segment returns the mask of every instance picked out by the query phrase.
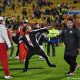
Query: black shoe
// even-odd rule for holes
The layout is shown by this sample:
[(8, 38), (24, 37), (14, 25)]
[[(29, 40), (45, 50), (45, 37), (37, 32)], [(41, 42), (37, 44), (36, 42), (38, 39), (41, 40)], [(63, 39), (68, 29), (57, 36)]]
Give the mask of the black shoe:
[(56, 67), (56, 65), (54, 64), (50, 64), (49, 67)]
[(27, 72), (27, 69), (23, 69), (23, 72)]

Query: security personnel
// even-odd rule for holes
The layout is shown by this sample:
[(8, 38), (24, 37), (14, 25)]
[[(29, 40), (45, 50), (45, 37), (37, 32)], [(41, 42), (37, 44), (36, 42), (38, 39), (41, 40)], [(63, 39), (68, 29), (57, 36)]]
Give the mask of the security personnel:
[(74, 74), (74, 72), (77, 66), (76, 60), (77, 56), (79, 53), (78, 49), (80, 48), (80, 30), (75, 27), (73, 23), (73, 19), (71, 18), (69, 18), (66, 23), (66, 26), (62, 31), (61, 35), (64, 40), (65, 48), (64, 57), (65, 61), (69, 64), (70, 68), (68, 72), (67, 71), (66, 75), (70, 75), (69, 76)]
[(49, 39), (49, 41), (47, 45), (47, 55), (50, 56), (50, 44), (52, 47), (52, 56), (55, 56), (55, 44), (58, 43), (57, 35), (59, 35), (59, 31), (51, 26), (52, 27), (48, 30), (49, 32), (49, 34), (47, 35)]

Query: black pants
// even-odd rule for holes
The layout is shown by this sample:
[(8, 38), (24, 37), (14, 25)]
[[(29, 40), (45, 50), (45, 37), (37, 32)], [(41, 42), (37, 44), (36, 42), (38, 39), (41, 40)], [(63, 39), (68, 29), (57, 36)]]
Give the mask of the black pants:
[(66, 62), (70, 65), (70, 71), (73, 72), (74, 72), (77, 64), (76, 61), (77, 56), (73, 56), (65, 55), (64, 58)]
[(50, 56), (50, 44), (52, 47), (52, 56), (55, 56), (55, 47), (54, 43), (48, 43), (47, 46), (47, 55)]
[(50, 62), (47, 56), (42, 49), (37, 50), (33, 49), (35, 50), (28, 50), (28, 53), (26, 57), (24, 69), (27, 70), (28, 69), (29, 61), (32, 56), (36, 54), (42, 56), (46, 61), (49, 66), (52, 67), (52, 65), (55, 65), (51, 63)]

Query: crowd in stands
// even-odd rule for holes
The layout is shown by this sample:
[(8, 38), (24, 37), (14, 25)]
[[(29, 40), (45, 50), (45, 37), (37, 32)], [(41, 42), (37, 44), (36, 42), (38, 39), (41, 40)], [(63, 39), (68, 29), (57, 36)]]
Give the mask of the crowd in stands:
[[(26, 21), (29, 25), (33, 27), (33, 25), (34, 27), (36, 23), (40, 23), (41, 26), (47, 26), (54, 25), (54, 23), (56, 24), (55, 27), (60, 28), (62, 28), (64, 23), (69, 16), (68, 14), (67, 16), (67, 12), (71, 7), (68, 2), (62, 3), (58, 3), (56, 7), (51, 6), (55, 4), (51, 1), (47, 0), (34, 0), (36, 1), (30, 0), (18, 0), (18, 4), (19, 6), (23, 6), (21, 11), (21, 15), (14, 16), (10, 16), (10, 13), (9, 16), (4, 15), (6, 16), (4, 16), (6, 22), (6, 26), (10, 28), (11, 27), (15, 28), (13, 29), (18, 29), (18, 28), (22, 22)], [(4, 14), (2, 12), (6, 13), (5, 10), (6, 12), (6, 7), (9, 6), (14, 12), (15, 14), (16, 5), (17, 7), (16, 2), (16, 0), (13, 1), (9, 0), (3, 0), (5, 1), (0, 0), (1, 3), (3, 3), (3, 5), (0, 9), (0, 14)], [(29, 10), (27, 8), (26, 3), (31, 4), (32, 11), (30, 12), (32, 13), (29, 13)], [(75, 14), (71, 16), (74, 18), (74, 19), (79, 17), (75, 16), (77, 15)], [(32, 20), (36, 19), (38, 20), (33, 22), (30, 21), (34, 21)], [(41, 22), (38, 21), (40, 18), (41, 20)], [(73, 0), (74, 4), (75, 2), (75, 0)], [(22, 17), (21, 19), (19, 18)], [(50, 5), (50, 9), (49, 7)], [(28, 15), (30, 14), (30, 16)], [(77, 1), (79, 0), (76, 0)]]

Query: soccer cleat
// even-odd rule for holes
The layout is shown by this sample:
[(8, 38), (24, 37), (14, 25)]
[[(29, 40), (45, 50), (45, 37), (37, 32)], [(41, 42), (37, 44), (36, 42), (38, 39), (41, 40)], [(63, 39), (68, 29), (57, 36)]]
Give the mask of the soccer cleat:
[(12, 79), (14, 77), (9, 76), (5, 76), (5, 79)]

